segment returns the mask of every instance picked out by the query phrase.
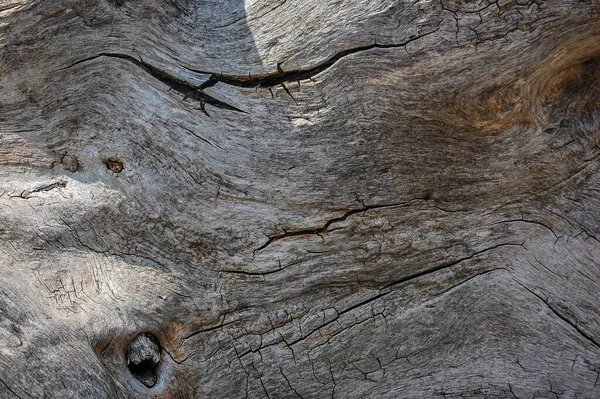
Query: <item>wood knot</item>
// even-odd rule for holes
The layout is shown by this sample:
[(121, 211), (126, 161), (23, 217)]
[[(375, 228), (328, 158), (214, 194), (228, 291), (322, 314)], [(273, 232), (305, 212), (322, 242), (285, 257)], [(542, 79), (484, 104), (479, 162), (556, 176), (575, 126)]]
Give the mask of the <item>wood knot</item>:
[(106, 162), (106, 167), (114, 173), (120, 173), (123, 171), (124, 167), (123, 163), (120, 161), (112, 159), (108, 159)]
[(147, 387), (153, 387), (157, 381), (157, 367), (161, 359), (161, 348), (159, 340), (152, 333), (142, 333), (135, 337), (128, 345), (126, 351), (127, 366), (132, 375), (143, 384)]

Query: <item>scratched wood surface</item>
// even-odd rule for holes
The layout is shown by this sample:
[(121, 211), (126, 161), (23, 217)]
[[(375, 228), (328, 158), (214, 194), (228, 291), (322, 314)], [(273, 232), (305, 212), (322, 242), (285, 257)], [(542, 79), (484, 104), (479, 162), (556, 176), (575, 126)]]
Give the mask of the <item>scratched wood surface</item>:
[(13, 0), (0, 3), (0, 398), (599, 398), (600, 388), (600, 3), (596, 0), (359, 0), (353, 1), (271, 0)]

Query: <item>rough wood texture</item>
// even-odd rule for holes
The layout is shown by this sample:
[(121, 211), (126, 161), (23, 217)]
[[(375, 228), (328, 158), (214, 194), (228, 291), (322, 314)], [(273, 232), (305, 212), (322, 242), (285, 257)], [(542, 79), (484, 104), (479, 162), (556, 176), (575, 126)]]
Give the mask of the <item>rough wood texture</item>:
[[(17, 0), (0, 2), (0, 398), (600, 398), (600, 3), (595, 0), (352, 0), (228, 0)], [(151, 364), (158, 380), (151, 388), (134, 377), (127, 365)], [(141, 333), (150, 338), (132, 361), (128, 345)]]

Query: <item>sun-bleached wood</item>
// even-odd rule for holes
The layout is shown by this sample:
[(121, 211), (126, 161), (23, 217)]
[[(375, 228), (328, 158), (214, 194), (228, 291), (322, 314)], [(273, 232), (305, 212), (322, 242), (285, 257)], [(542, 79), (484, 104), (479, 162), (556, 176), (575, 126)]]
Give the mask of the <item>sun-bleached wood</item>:
[[(0, 2), (0, 398), (596, 398), (600, 395), (600, 5), (597, 0), (354, 0), (227, 0), (16, 0)], [(154, 386), (147, 387), (129, 371), (127, 347), (139, 335), (156, 337), (160, 345), (145, 343), (153, 360), (161, 350)]]

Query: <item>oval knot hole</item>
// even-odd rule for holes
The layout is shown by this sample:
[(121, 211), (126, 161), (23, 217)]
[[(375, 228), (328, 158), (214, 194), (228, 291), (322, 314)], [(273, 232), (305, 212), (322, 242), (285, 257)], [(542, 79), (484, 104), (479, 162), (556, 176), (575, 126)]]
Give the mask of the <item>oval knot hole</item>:
[(135, 337), (129, 344), (126, 351), (127, 365), (132, 375), (147, 387), (153, 387), (157, 381), (156, 369), (160, 361), (161, 351), (161, 347), (158, 339), (153, 335), (149, 333), (142, 333)]
[(110, 159), (106, 161), (106, 165), (108, 169), (112, 171), (114, 173), (120, 173), (123, 171), (124, 167), (123, 163), (120, 161), (112, 159)]

